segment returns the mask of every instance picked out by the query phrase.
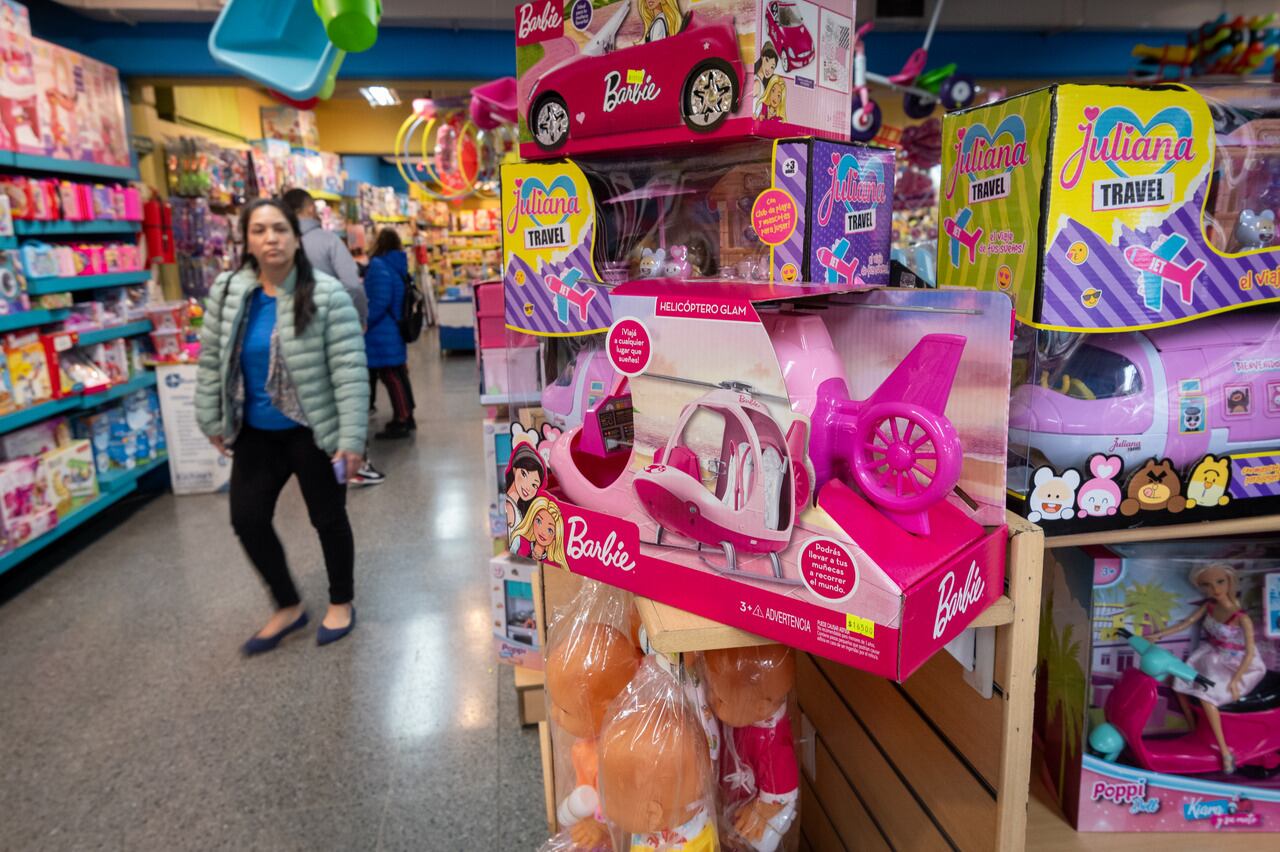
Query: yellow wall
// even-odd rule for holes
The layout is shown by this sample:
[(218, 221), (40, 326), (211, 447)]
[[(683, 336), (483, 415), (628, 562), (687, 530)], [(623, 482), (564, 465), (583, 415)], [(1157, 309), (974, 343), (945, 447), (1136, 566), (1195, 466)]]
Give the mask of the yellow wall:
[(372, 108), (363, 100), (334, 100), (319, 103), (314, 110), (322, 149), (345, 154), (359, 154), (382, 155), (394, 153), (396, 135), (412, 108), (407, 104), (392, 107)]

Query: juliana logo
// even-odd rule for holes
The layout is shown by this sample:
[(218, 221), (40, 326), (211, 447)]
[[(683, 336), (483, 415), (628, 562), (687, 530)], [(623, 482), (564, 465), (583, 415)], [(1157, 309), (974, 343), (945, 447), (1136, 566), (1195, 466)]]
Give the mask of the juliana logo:
[(515, 234), (519, 217), (527, 216), (539, 227), (548, 227), (561, 224), (571, 216), (581, 212), (576, 186), (567, 175), (559, 175), (549, 186), (537, 177), (519, 178), (514, 181), (512, 190), (514, 201), (505, 223), (506, 232)]
[(534, 1), (517, 8), (517, 41), (521, 44), (531, 41), (542, 41), (554, 35), (563, 34), (563, 17), (557, 0), (545, 0), (541, 3)]
[[(1179, 162), (1189, 162), (1195, 159), (1193, 125), (1190, 114), (1182, 107), (1165, 107), (1145, 123), (1128, 107), (1112, 106), (1103, 111), (1094, 105), (1083, 109), (1084, 121), (1076, 126), (1083, 133), (1080, 147), (1066, 158), (1058, 178), (1063, 189), (1073, 189), (1082, 177), (1087, 162), (1103, 162), (1118, 178), (1132, 177), (1128, 169), (1133, 166), (1158, 165), (1153, 174), (1163, 174)], [(1158, 136), (1155, 131), (1164, 128)]]
[(1002, 170), (1007, 172), (1028, 162), (1025, 124), (1020, 115), (1011, 115), (1002, 120), (993, 133), (984, 124), (978, 123), (956, 129), (956, 140), (952, 145), (955, 155), (952, 170), (948, 176), (945, 194), (949, 200), (953, 197), (959, 176), (964, 175), (972, 180), (975, 175)]
[(828, 188), (820, 201), (818, 211), (818, 222), (820, 226), (828, 226), (837, 203), (843, 203), (848, 212), (853, 212), (855, 205), (867, 206), (884, 203), (887, 197), (882, 165), (875, 159), (861, 164), (850, 154), (832, 153), (830, 165), (826, 171), (830, 179)]
[(623, 82), (621, 72), (611, 71), (605, 75), (605, 90), (602, 110), (607, 113), (624, 103), (637, 104), (657, 99), (662, 89), (654, 83), (651, 76), (643, 71), (627, 71), (627, 82)]

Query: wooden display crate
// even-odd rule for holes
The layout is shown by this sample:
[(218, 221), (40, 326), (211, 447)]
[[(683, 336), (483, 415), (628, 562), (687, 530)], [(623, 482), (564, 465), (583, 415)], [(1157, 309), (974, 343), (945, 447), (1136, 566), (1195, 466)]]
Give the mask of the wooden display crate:
[(538, 724), (546, 720), (546, 709), (543, 672), (518, 666), (514, 670), (515, 687), (517, 692), (520, 722), (522, 726)]

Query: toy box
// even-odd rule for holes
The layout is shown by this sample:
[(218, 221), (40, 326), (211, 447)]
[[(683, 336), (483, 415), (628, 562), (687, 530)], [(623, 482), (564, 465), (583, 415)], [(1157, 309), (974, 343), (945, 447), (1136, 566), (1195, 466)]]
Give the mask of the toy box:
[(96, 497), (99, 492), (92, 448), (89, 440), (73, 440), (60, 447), (48, 450), (41, 457), (48, 492), (61, 520), (75, 509)]
[(888, 284), (893, 170), (893, 154), (886, 149), (809, 139), (789, 139), (772, 142), (748, 142), (682, 158), (658, 157), (509, 165), (502, 167), (506, 325), (556, 334), (572, 326), (582, 331), (603, 329), (597, 282), (612, 284), (634, 277), (709, 277), (790, 282), (805, 280), (874, 285)]
[(543, 663), (533, 597), (533, 584), (537, 582), (537, 564), (503, 554), (490, 560), (491, 596), (495, 652), (498, 662), (542, 671)]
[(17, 251), (0, 250), (0, 315), (16, 314), (31, 309), (30, 301), (27, 293), (25, 277), (21, 274), (20, 259)]
[[(515, 7), (520, 153), (523, 159), (729, 140), (746, 136), (780, 137), (811, 134), (833, 139), (849, 138), (852, 74), (820, 75), (814, 49), (831, 62), (851, 69), (853, 0), (750, 0), (602, 0), (564, 4), (556, 0), (532, 0)], [(770, 26), (785, 17), (786, 27)]]
[(6, 460), (13, 460), (21, 457), (42, 455), (68, 443), (71, 439), (70, 425), (65, 416), (56, 416), (0, 436), (0, 457)]
[(114, 405), (92, 413), (83, 415), (75, 419), (72, 424), (73, 435), (78, 439), (86, 439), (91, 442), (97, 472), (99, 476), (114, 471), (132, 470), (138, 464), (137, 437), (127, 422), (122, 405)]
[(1116, 331), (1174, 323), (1278, 298), (1280, 255), (1274, 224), (1280, 189), (1280, 111), (1274, 107), (1275, 87), (1213, 87), (1197, 91), (1176, 84), (1150, 87), (1060, 85), (948, 115), (944, 119), (939, 276), (942, 283), (1008, 291), (1014, 298), (1019, 319), (1057, 330)]
[(43, 153), (39, 138), (37, 115), (37, 99), (32, 50), (32, 39), (28, 11), (25, 6), (12, 0), (3, 0), (0, 4), (0, 40), (6, 60), (0, 75), (0, 149), (30, 153)]
[(0, 463), (0, 520), (3, 524), (3, 536), (8, 548), (15, 548), (49, 531), (57, 524), (58, 517), (56, 510), (50, 503), (47, 492), (47, 485), (41, 461), (38, 457), (25, 457)]
[(52, 399), (54, 392), (53, 381), (46, 354), (39, 332), (7, 333), (3, 339), (14, 402), (17, 407), (26, 407)]
[(518, 494), (510, 550), (885, 677), (904, 679), (1001, 593), (1005, 556), (1004, 471), (1010, 314), (1007, 298), (977, 291), (876, 290), (856, 293), (838, 285), (780, 285), (661, 279), (621, 283), (601, 302), (608, 331), (595, 337), (609, 364), (603, 396), (562, 422), (563, 432), (543, 444), (552, 489), (533, 499)]
[[(1280, 542), (1243, 541), (1165, 542), (1103, 548), (1047, 550), (1035, 727), (1044, 757), (1046, 781), (1057, 794), (1070, 821), (1081, 831), (1280, 831), (1280, 794), (1272, 777), (1280, 763), (1280, 643), (1267, 634), (1266, 584), (1280, 578)], [(1204, 708), (1206, 701), (1217, 707), (1223, 739), (1234, 758), (1234, 773), (1224, 772), (1222, 750)], [(1215, 601), (1234, 595), (1241, 611), (1220, 620), (1226, 609)], [(1229, 684), (1241, 672), (1236, 701)], [(1203, 612), (1208, 601), (1219, 617)]]

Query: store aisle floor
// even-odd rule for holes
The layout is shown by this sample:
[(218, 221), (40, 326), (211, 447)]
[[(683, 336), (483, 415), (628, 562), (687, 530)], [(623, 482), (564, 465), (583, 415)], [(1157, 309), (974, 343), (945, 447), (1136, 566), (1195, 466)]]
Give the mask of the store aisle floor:
[[(410, 354), (420, 428), (412, 440), (374, 443), (374, 461), (389, 477), (384, 485), (352, 492), (349, 500), (357, 545), (357, 630), (350, 638), (327, 648), (316, 648), (313, 634), (328, 599), (320, 552), (295, 483), (283, 494), (276, 522), (314, 622), (312, 628), (263, 657), (243, 660), (237, 648), (269, 615), (267, 597), (229, 529), (225, 496), (160, 496), (0, 607), (0, 779), (3, 810), (0, 849), (533, 850), (546, 837), (536, 728), (519, 728), (511, 669), (493, 662), (490, 639), (485, 484), (474, 362), (467, 356), (438, 357), (434, 335), (424, 336)], [(385, 389), (380, 389), (378, 425), (388, 417)]]

